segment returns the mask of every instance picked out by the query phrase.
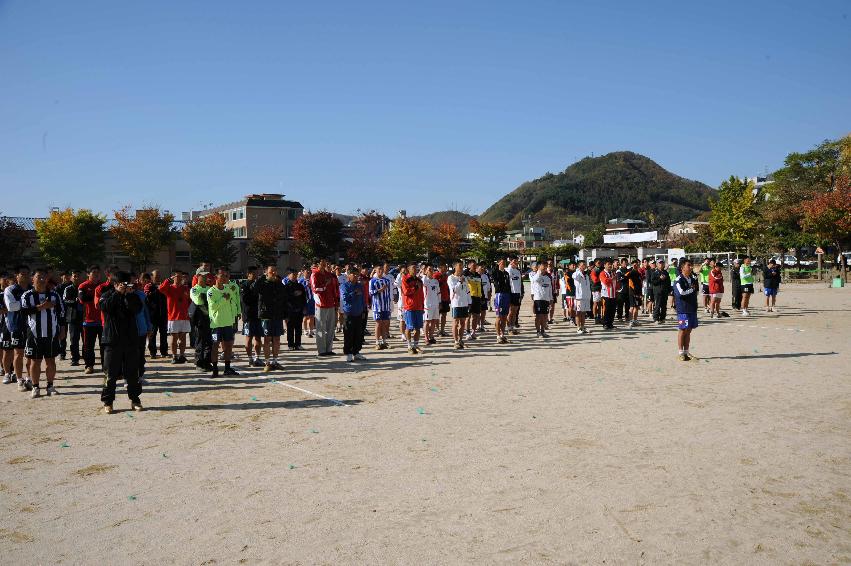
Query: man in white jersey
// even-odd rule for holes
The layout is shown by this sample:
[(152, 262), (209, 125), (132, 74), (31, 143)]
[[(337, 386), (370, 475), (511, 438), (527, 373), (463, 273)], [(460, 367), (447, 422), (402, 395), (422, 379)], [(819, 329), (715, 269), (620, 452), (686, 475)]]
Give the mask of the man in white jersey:
[(432, 266), (428, 265), (422, 270), (421, 278), (423, 283), (424, 301), (424, 305), (425, 335), (427, 344), (436, 344), (435, 336), (440, 319), (439, 307), (440, 305), (440, 286), (438, 280), (434, 278), (434, 270)]
[(509, 275), (511, 288), (511, 294), (508, 321), (508, 328), (510, 333), (515, 335), (519, 334), (518, 325), (519, 310), (524, 292), (522, 278), (522, 273), (520, 272), (516, 258), (512, 258), (509, 262), (509, 266), (506, 269)]

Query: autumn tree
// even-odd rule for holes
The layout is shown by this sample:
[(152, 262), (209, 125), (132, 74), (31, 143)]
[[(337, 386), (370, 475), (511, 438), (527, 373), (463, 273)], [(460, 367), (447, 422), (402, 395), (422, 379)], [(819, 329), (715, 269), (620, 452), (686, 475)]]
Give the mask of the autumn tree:
[(277, 261), (277, 249), (278, 243), (283, 237), (284, 233), (282, 225), (265, 225), (256, 231), (247, 248), (248, 255), (260, 266), (276, 265)]
[(115, 224), (110, 228), (110, 232), (117, 242), (120, 248), (128, 255), (133, 266), (143, 271), (151, 264), (158, 251), (172, 242), (176, 236), (176, 231), (173, 227), (174, 217), (171, 213), (162, 211), (157, 207), (138, 209), (133, 214), (128, 206), (114, 212)]
[(756, 208), (754, 196), (754, 184), (744, 179), (732, 176), (720, 184), (717, 198), (711, 200), (710, 204), (712, 211), (710, 225), (715, 241), (722, 245), (727, 245), (739, 248), (745, 247), (750, 245), (760, 222), (760, 218)]
[(834, 190), (817, 194), (801, 203), (802, 214), (801, 225), (804, 230), (814, 235), (818, 242), (822, 244), (831, 244), (836, 247), (842, 260), (843, 273), (845, 273), (845, 259), (842, 253), (851, 239), (851, 178), (842, 176), (836, 181)]
[(45, 261), (57, 269), (84, 268), (90, 264), (99, 262), (104, 258), (105, 225), (106, 217), (86, 209), (75, 210), (68, 208), (64, 210), (53, 210), (47, 218), (35, 222), (38, 246)]
[(354, 230), (352, 242), (347, 251), (347, 256), (351, 261), (363, 264), (375, 265), (384, 259), (384, 254), (381, 243), (381, 237), (388, 219), (385, 215), (374, 210), (362, 213), (353, 220)]
[(29, 233), (19, 224), (6, 217), (0, 216), (0, 251), (0, 267), (9, 269), (21, 260), (31, 239)]
[(461, 235), (456, 225), (445, 222), (434, 228), (432, 247), (432, 252), (443, 260), (447, 262), (458, 257), (459, 253), (461, 239)]
[(381, 236), (381, 245), (386, 254), (392, 259), (398, 261), (414, 261), (426, 258), (432, 245), (433, 231), (431, 224), (423, 220), (413, 219), (400, 216), (393, 221), (391, 228)]
[(328, 211), (319, 211), (312, 213), (304, 213), (294, 223), (292, 229), (292, 236), (295, 242), (294, 249), (300, 256), (310, 261), (331, 257), (338, 253), (343, 245), (342, 222)]
[(491, 223), (487, 222), (480, 222), (474, 219), (470, 223), (470, 229), (476, 235), (472, 239), (472, 243), (470, 251), (470, 255), (477, 258), (478, 262), (489, 266), (494, 263), (503, 253), (501, 250), (502, 244), (506, 236), (506, 223), (502, 222)]
[(193, 257), (197, 262), (206, 261), (215, 266), (230, 266), (236, 258), (236, 250), (232, 244), (233, 232), (226, 227), (226, 220), (224, 215), (220, 213), (215, 213), (193, 219), (186, 222), (182, 231), (182, 236), (189, 246)]

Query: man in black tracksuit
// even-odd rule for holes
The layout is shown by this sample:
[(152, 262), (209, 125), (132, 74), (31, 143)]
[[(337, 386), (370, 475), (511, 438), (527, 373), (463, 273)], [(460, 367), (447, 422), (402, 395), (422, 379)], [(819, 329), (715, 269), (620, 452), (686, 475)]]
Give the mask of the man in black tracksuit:
[(114, 286), (109, 288), (102, 293), (98, 304), (104, 319), (102, 342), (104, 346), (104, 364), (106, 375), (101, 396), (105, 413), (111, 414), (115, 396), (116, 384), (119, 377), (123, 377), (127, 383), (127, 392), (131, 402), (131, 408), (138, 411), (143, 409), (140, 401), (141, 387), (139, 380), (139, 344), (136, 317), (143, 307), (142, 301), (129, 284), (130, 276), (126, 273), (119, 273)]
[(306, 302), (306, 292), (302, 284), (297, 281), (295, 272), (291, 270), (287, 277), (287, 281), (284, 286), (285, 292), (285, 299), (287, 306), (287, 314), (286, 325), (288, 350), (303, 350), (301, 343), (302, 335), (302, 327)]
[(159, 286), (162, 282), (160, 279), (158, 271), (154, 270), (152, 273), (152, 283), (145, 286), (146, 302), (153, 327), (148, 342), (148, 349), (152, 358), (157, 358), (157, 334), (159, 334), (159, 347), (160, 355), (164, 357), (168, 354), (167, 329), (168, 318), (167, 311), (167, 299), (159, 290)]
[(666, 317), (667, 305), (667, 300), (671, 290), (671, 280), (663, 260), (659, 260), (656, 268), (652, 270), (650, 277), (650, 284), (654, 299), (653, 319), (658, 323), (663, 323)]
[(78, 366), (81, 358), (80, 345), (83, 317), (83, 305), (78, 301), (79, 293), (78, 287), (81, 282), (80, 272), (74, 269), (71, 276), (71, 284), (65, 287), (63, 291), (60, 295), (64, 304), (65, 316), (67, 327), (67, 343), (70, 343), (71, 361), (71, 366)]

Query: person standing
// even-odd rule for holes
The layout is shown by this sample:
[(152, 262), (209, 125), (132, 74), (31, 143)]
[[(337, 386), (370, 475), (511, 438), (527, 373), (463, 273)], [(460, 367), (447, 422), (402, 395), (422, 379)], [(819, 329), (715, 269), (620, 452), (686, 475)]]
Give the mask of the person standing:
[(288, 350), (295, 351), (304, 349), (302, 345), (303, 322), (306, 303), (306, 291), (303, 285), (298, 281), (294, 270), (290, 270), (285, 281), (285, 297), (287, 316), (286, 325)]
[(245, 349), (249, 367), (264, 367), (264, 363), (261, 357), (263, 333), (258, 311), (258, 297), (256, 288), (257, 276), (256, 267), (249, 267), (246, 274), (246, 279), (239, 283), (241, 305), (242, 331), (245, 341)]
[(493, 273), (492, 280), (494, 291), (494, 297), (493, 306), (497, 321), (496, 329), (497, 331), (497, 344), (508, 344), (507, 331), (507, 323), (511, 305), (511, 279), (506, 267), (505, 259), (500, 259), (498, 263), (498, 269)]
[(651, 273), (651, 289), (654, 296), (653, 304), (654, 308), (653, 314), (656, 324), (663, 324), (666, 319), (666, 314), (668, 302), (668, 297), (671, 291), (671, 281), (669, 273), (665, 266), (664, 260), (659, 260), (656, 267)]
[(370, 281), (369, 292), (372, 299), (373, 317), (375, 324), (375, 339), (376, 341), (375, 350), (383, 350), (389, 348), (386, 338), (389, 333), (390, 321), (392, 309), (392, 280), (385, 277), (384, 269), (381, 265), (375, 268), (373, 277)]
[(668, 272), (669, 278), (671, 282), (672, 288), (670, 296), (670, 309), (676, 309), (675, 300), (673, 294), (673, 283), (679, 275), (678, 259), (673, 257), (668, 267)]
[(612, 264), (611, 260), (606, 260), (604, 264), (604, 268), (598, 275), (601, 290), (600, 295), (603, 302), (603, 327), (607, 330), (615, 329), (614, 320), (616, 308), (616, 285), (615, 276), (612, 270)]
[[(62, 302), (63, 312), (65, 306), (63, 297), (66, 289), (72, 285), (71, 280), (71, 272), (67, 270), (60, 273), (60, 281), (58, 285), (50, 290), (54, 290)], [(63, 325), (61, 329), (62, 338), (60, 340), (60, 346), (59, 359), (64, 361), (67, 357), (67, 340), (68, 336), (67, 321), (67, 317), (63, 319)]]
[[(592, 294), (592, 313), (596, 324), (603, 324), (603, 303), (601, 303), (602, 294), (601, 296), (602, 288), (600, 280), (600, 275), (603, 271), (603, 264), (601, 258), (596, 258), (590, 270), (590, 278)], [(613, 310), (613, 317), (614, 315), (614, 308)]]
[(190, 298), (195, 307), (190, 317), (191, 329), (194, 334), (195, 366), (203, 371), (212, 371), (214, 366), (212, 356), (212, 343), (210, 315), (207, 298), (207, 292), (210, 287), (208, 284), (209, 280), (207, 271), (202, 271), (203, 267), (198, 270), (193, 278), (194, 283), (190, 291)]
[(724, 292), (724, 282), (723, 273), (714, 258), (710, 263), (712, 268), (709, 274), (709, 292), (711, 297), (710, 308), (710, 318), (716, 317), (721, 318), (720, 306)]
[(95, 303), (95, 291), (101, 283), (100, 278), (100, 269), (96, 264), (88, 267), (87, 280), (81, 283), (78, 288), (78, 299), (83, 308), (82, 336), (83, 340), (82, 353), (85, 374), (92, 374), (94, 370), (95, 356), (94, 348), (95, 342), (99, 342), (101, 359), (103, 359), (103, 345), (101, 340), (103, 325), (100, 314)]
[(740, 272), (740, 263), (738, 259), (733, 261), (733, 267), (731, 271), (732, 295), (732, 309), (740, 311), (741, 307), (742, 294)]
[(149, 311), (146, 304), (146, 296), (144, 290), (146, 284), (150, 283), (150, 274), (143, 274), (137, 281), (133, 281), (134, 277), (131, 273), (131, 282), (130, 289), (139, 297), (142, 307), (136, 316), (136, 320), (138, 339), (138, 367), (139, 381), (142, 386), (146, 384), (144, 377), (146, 369), (146, 361), (145, 357), (147, 341), (152, 331), (153, 327)]
[(464, 349), (464, 331), (466, 323), (466, 319), (469, 315), (469, 305), (471, 300), (469, 287), (463, 272), (463, 263), (459, 261), (455, 263), (455, 269), (453, 274), (449, 276), (447, 281), (450, 291), (450, 299), (453, 321), (453, 337), (456, 350)]
[(416, 264), (410, 263), (402, 280), (401, 291), (405, 313), (405, 323), (408, 352), (412, 354), (420, 354), (419, 339), (423, 327), (424, 305), (424, 297), (423, 284), (416, 271)]
[(771, 259), (764, 271), (763, 283), (765, 298), (765, 305), (768, 312), (775, 312), (776, 299), (781, 281), (781, 270), (776, 261)]
[(425, 336), (427, 344), (436, 344), (435, 336), (438, 326), (440, 316), (439, 312), (440, 298), (440, 288), (439, 283), (434, 277), (434, 268), (429, 265), (424, 268), (421, 278), (423, 284), (424, 302)]
[(303, 332), (306, 332), (309, 338), (314, 338), (315, 334), (315, 300), (310, 285), (310, 278), (311, 270), (306, 268), (300, 274), (297, 281), (302, 285), (305, 290), (306, 305), (304, 311)]
[(186, 275), (182, 272), (177, 271), (168, 279), (164, 280), (158, 289), (166, 297), (168, 323), (167, 328), (168, 334), (172, 336), (171, 346), (172, 364), (180, 364), (188, 362), (185, 356), (186, 338), (191, 329), (189, 318), (190, 289), (186, 284)]
[(627, 304), (629, 308), (627, 314), (629, 327), (632, 328), (639, 325), (638, 317), (639, 311), (642, 307), (644, 294), (642, 290), (643, 284), (639, 266), (639, 261), (635, 259), (624, 275), (627, 289)]
[(476, 262), (472, 260), (468, 262), (468, 268), (463, 272), (471, 292), (471, 301), (469, 309), (470, 316), (466, 322), (467, 326), (467, 332), (466, 336), (467, 340), (472, 341), (476, 340), (476, 336), (480, 323), (480, 315), (483, 301), (482, 294), (482, 282), (476, 266)]
[(740, 277), (742, 297), (741, 308), (741, 314), (744, 316), (749, 316), (750, 314), (748, 310), (749, 302), (751, 296), (754, 292), (754, 277), (751, 265), (751, 258), (746, 256), (740, 269)]
[(491, 289), (491, 278), (483, 265), (478, 265), (478, 272), (480, 277), (482, 289), (482, 307), (480, 311), (479, 324), (478, 330), (484, 333), (485, 329), (484, 326), (489, 324), (486, 320), (486, 315), (490, 307)]
[(258, 297), (258, 313), (263, 333), (264, 367), (263, 372), (268, 373), (274, 370), (283, 369), (278, 360), (280, 345), (280, 339), (283, 333), (283, 320), (286, 315), (286, 292), (283, 283), (278, 274), (276, 265), (268, 265), (265, 276), (257, 280), (254, 287)]
[(103, 331), (102, 335), (106, 373), (106, 377), (101, 395), (103, 410), (106, 414), (112, 414), (118, 377), (123, 377), (127, 384), (127, 393), (131, 403), (131, 410), (139, 411), (143, 409), (140, 398), (142, 390), (138, 374), (138, 336), (136, 316), (143, 306), (140, 297), (134, 293), (129, 283), (129, 275), (125, 273), (115, 273), (116, 284), (104, 290), (99, 297), (98, 308), (103, 314)]
[(360, 353), (363, 342), (363, 329), (362, 318), (365, 313), (365, 301), (363, 287), (356, 269), (350, 267), (347, 271), (345, 280), (340, 287), (340, 305), (343, 316), (344, 351), (348, 362), (367, 359)]
[(692, 262), (684, 257), (679, 263), (680, 273), (673, 286), (678, 322), (678, 337), (679, 359), (683, 361), (689, 361), (694, 358), (689, 353), (691, 332), (699, 325), (697, 316), (699, 283), (692, 271)]
[(333, 351), (333, 342), (336, 318), (336, 308), (339, 301), (338, 283), (335, 275), (329, 271), (327, 261), (323, 259), (320, 261), (318, 269), (311, 275), (311, 290), (316, 302), (316, 343), (319, 356), (330, 356), (337, 355)]
[(66, 342), (69, 346), (71, 357), (70, 366), (78, 366), (81, 358), (80, 342), (82, 329), (83, 315), (83, 306), (78, 302), (79, 290), (79, 286), (82, 281), (81, 271), (76, 269), (71, 272), (70, 284), (63, 289), (61, 296), (63, 303), (67, 328), (67, 333)]
[(235, 328), (236, 321), (241, 312), (240, 290), (236, 283), (231, 281), (228, 267), (222, 266), (217, 269), (214, 284), (206, 289), (206, 305), (209, 315), (208, 325), (210, 329), (212, 377), (219, 377), (218, 366), (219, 350), (221, 346), (223, 356), (224, 368), (222, 375), (229, 376), (239, 376), (238, 372), (231, 367), (233, 347), (235, 339)]
[(706, 314), (710, 314), (711, 310), (711, 292), (709, 288), (709, 276), (714, 264), (714, 260), (710, 257), (706, 257), (702, 263), (699, 272), (699, 280), (701, 287), (701, 291), (703, 298), (704, 310)]
[(447, 281), (449, 274), (449, 266), (445, 263), (440, 266), (439, 271), (434, 274), (434, 278), (438, 281), (440, 288), (440, 303), (439, 308), (440, 320), (439, 331), (438, 335), (442, 337), (447, 337), (446, 327), (447, 317), (450, 310), (450, 294)]
[(590, 311), (592, 307), (592, 299), (591, 282), (588, 274), (586, 270), (586, 262), (581, 260), (572, 275), (575, 291), (575, 302), (577, 334), (587, 334), (588, 332), (585, 327), (586, 313)]
[(29, 362), (29, 369), (32, 382), (32, 398), (37, 398), (41, 396), (40, 381), (42, 361), (44, 361), (47, 382), (45, 395), (50, 396), (57, 393), (54, 384), (56, 369), (55, 359), (60, 352), (60, 342), (63, 332), (64, 314), (63, 303), (59, 295), (47, 288), (47, 272), (43, 269), (39, 268), (34, 271), (32, 281), (33, 287), (22, 294), (20, 312), (27, 320), (27, 335), (24, 352)]
[(168, 352), (168, 343), (167, 334), (168, 320), (167, 301), (164, 295), (159, 291), (159, 287), (162, 282), (159, 270), (153, 270), (151, 273), (151, 282), (145, 285), (144, 290), (146, 296), (145, 301), (151, 318), (152, 328), (151, 334), (148, 340), (148, 349), (153, 359), (157, 359), (159, 350), (159, 356), (166, 357)]
[(508, 324), (509, 332), (513, 335), (519, 334), (519, 312), (524, 292), (524, 288), (522, 278), (522, 274), (518, 267), (518, 263), (516, 258), (510, 258), (509, 265), (505, 270), (509, 273), (511, 288), (511, 299), (508, 320)]
[(533, 313), (535, 317), (535, 323), (536, 337), (541, 338), (547, 338), (550, 336), (546, 332), (550, 303), (552, 296), (552, 280), (546, 272), (546, 267), (544, 262), (539, 262), (537, 266), (537, 271), (530, 273), (530, 286), (533, 303)]

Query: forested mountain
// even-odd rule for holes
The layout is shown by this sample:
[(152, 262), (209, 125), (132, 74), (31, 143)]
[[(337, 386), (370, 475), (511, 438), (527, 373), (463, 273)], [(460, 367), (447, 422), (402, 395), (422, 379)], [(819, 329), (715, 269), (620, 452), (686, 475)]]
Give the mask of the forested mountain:
[(476, 218), (476, 216), (463, 212), (454, 210), (436, 211), (426, 215), (414, 217), (418, 219), (424, 220), (436, 227), (444, 223), (452, 224), (456, 226), (461, 234), (467, 234), (470, 230), (469, 225), (470, 221)]
[(701, 182), (685, 179), (666, 170), (652, 160), (640, 154), (623, 151), (610, 153), (599, 157), (587, 157), (571, 165), (563, 172), (556, 174), (549, 173), (538, 179), (524, 183), (487, 209), (480, 217), (483, 222), (505, 221), (512, 228), (519, 228), (523, 217), (530, 215), (556, 235), (602, 223), (612, 217), (645, 219), (653, 226), (663, 226), (670, 223), (693, 218), (709, 209), (709, 198), (716, 192)]

